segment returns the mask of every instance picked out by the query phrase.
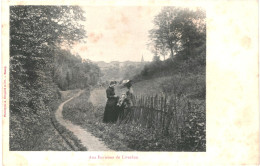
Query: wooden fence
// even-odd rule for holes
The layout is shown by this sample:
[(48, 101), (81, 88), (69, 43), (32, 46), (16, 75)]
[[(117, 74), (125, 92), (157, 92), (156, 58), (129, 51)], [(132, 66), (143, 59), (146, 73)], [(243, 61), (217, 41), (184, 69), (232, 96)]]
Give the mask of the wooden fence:
[(125, 115), (123, 118), (119, 119), (119, 123), (133, 123), (149, 129), (153, 130), (159, 134), (170, 135), (181, 137), (181, 129), (185, 127), (185, 126), (193, 117), (193, 113), (199, 112), (204, 113), (201, 117), (195, 117), (196, 121), (200, 121), (205, 122), (205, 103), (200, 101), (191, 100), (169, 97), (161, 95), (156, 95), (154, 96), (135, 96), (135, 100), (134, 105), (131, 109), (125, 111)]

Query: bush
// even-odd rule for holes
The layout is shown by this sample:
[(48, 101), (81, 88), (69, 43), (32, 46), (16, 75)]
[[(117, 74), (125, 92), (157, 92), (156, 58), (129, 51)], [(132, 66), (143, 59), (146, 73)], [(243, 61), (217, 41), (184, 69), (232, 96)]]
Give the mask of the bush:
[[(205, 106), (205, 102), (203, 102), (201, 107), (195, 108), (191, 108), (190, 112), (186, 118), (187, 118), (187, 121), (184, 128), (182, 128), (181, 134), (181, 138), (178, 142), (178, 149), (181, 149), (185, 151), (205, 151), (206, 149), (206, 117)], [(198, 103), (194, 105), (197, 106), (201, 105), (201, 102), (199, 105)], [(193, 110), (195, 110), (196, 111), (191, 111)]]

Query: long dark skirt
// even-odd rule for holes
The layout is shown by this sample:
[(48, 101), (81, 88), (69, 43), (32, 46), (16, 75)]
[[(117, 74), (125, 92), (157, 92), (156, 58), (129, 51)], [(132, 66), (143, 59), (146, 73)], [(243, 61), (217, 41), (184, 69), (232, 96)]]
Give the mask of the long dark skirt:
[(113, 99), (108, 99), (107, 103), (106, 103), (104, 115), (103, 120), (104, 123), (113, 123), (117, 121), (118, 115), (118, 108), (117, 104), (118, 98), (111, 98)]

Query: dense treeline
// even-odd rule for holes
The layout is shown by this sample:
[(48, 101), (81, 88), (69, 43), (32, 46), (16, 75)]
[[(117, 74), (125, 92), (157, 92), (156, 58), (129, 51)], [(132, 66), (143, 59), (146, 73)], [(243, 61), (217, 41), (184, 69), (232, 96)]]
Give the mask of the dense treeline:
[(117, 81), (125, 79), (130, 79), (134, 77), (136, 73), (138, 73), (143, 69), (144, 65), (145, 64), (139, 63), (134, 64), (136, 65), (126, 65), (122, 67), (116, 66), (111, 67), (106, 69), (101, 72), (104, 73), (102, 79), (106, 81), (113, 80), (117, 80)]
[(94, 62), (100, 67), (101, 71), (100, 84), (107, 86), (111, 80), (122, 81), (120, 80), (127, 79), (131, 79), (137, 74), (135, 73), (140, 73), (144, 66), (147, 62), (137, 62), (127, 61), (123, 62), (113, 61), (109, 63), (103, 62), (104, 61)]
[(82, 61), (81, 57), (72, 55), (70, 52), (63, 50), (57, 50), (55, 53), (54, 58), (54, 62), (53, 75), (54, 81), (58, 86), (61, 90), (67, 90), (71, 89), (84, 88), (95, 85), (99, 80), (100, 74), (100, 70), (97, 65), (94, 64), (90, 61)]
[(74, 6), (11, 6), (10, 9), (10, 150), (40, 150), (39, 145), (42, 141), (51, 140), (55, 133), (47, 133), (51, 127), (50, 123), (51, 109), (50, 105), (55, 101), (59, 99), (59, 90), (79, 88), (84, 88), (97, 82), (97, 78), (99, 74), (99, 69), (94, 65), (88, 62), (82, 62), (81, 58), (74, 56), (70, 52), (60, 49), (61, 45), (70, 48), (75, 41), (80, 42), (86, 37), (84, 27), (79, 22), (85, 19), (81, 8)]

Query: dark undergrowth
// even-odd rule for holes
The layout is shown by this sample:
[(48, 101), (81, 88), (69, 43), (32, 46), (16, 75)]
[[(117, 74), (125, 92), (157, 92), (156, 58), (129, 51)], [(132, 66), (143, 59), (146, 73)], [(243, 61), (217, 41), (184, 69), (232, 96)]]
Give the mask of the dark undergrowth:
[[(20, 140), (11, 139), (11, 143), (10, 150), (13, 151), (70, 151), (74, 150), (63, 137), (64, 134), (68, 132), (63, 129), (60, 125), (59, 125), (54, 117), (54, 114), (60, 104), (67, 99), (77, 92), (72, 91), (68, 93), (71, 95), (62, 95), (62, 97), (50, 103), (49, 107), (50, 111), (49, 119), (46, 119), (46, 123), (41, 127), (45, 129), (43, 130), (38, 130), (36, 134), (36, 132), (34, 132), (35, 135), (25, 141), (21, 142)], [(20, 141), (23, 146), (18, 146), (19, 141)], [(17, 130), (22, 130), (20, 129), (22, 128), (17, 126)], [(35, 140), (36, 141), (31, 141), (31, 140)], [(18, 117), (20, 116), (15, 116)], [(63, 135), (61, 134), (64, 133)], [(73, 143), (76, 144), (78, 143)]]

